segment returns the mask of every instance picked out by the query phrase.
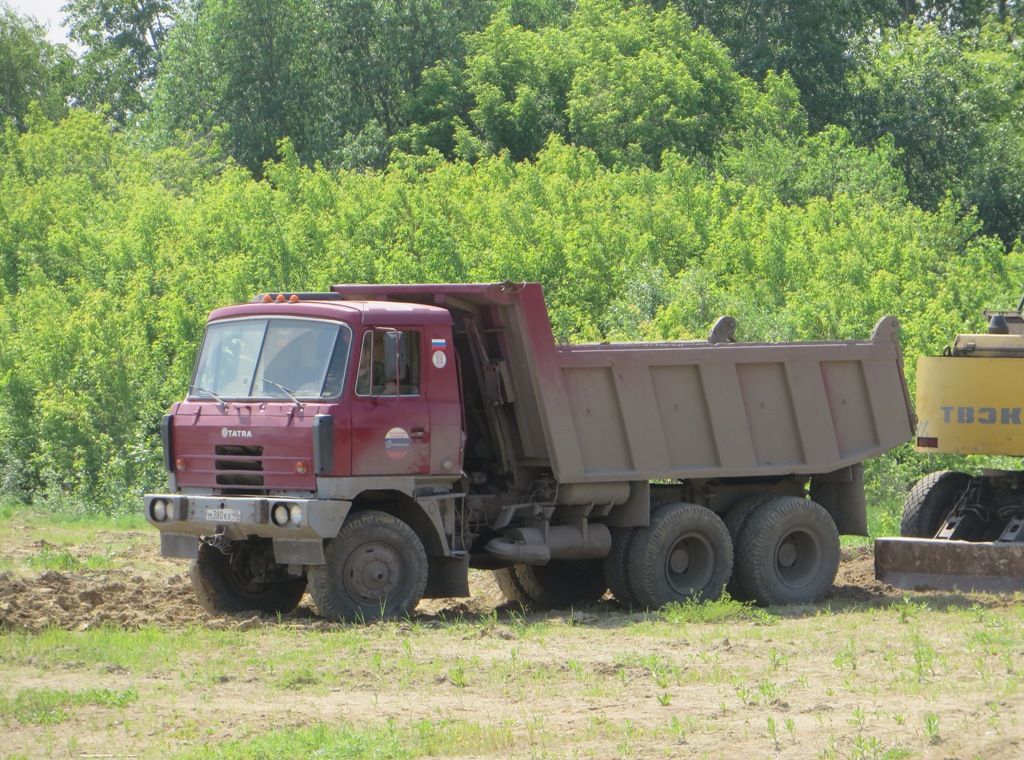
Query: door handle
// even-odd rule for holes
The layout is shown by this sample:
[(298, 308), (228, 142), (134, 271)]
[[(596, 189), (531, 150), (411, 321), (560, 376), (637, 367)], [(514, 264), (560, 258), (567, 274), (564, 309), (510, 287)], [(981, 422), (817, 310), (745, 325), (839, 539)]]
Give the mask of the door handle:
[(424, 438), (425, 434), (425, 430), (422, 428), (412, 428), (411, 430), (410, 437), (414, 439), (420, 439)]

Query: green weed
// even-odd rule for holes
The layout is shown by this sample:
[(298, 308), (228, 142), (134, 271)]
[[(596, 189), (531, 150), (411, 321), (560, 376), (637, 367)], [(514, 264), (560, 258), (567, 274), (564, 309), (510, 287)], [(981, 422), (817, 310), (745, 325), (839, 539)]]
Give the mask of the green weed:
[(925, 735), (929, 744), (939, 744), (942, 740), (939, 731), (939, 716), (935, 713), (929, 712), (925, 714), (923, 719)]
[(726, 595), (717, 600), (711, 601), (688, 600), (684, 602), (668, 604), (656, 614), (663, 620), (674, 625), (750, 621), (769, 626), (779, 619), (763, 609), (739, 602)]
[(135, 689), (116, 691), (105, 689), (89, 689), (78, 691), (43, 689), (28, 689), (20, 691), (12, 698), (0, 697), (0, 715), (6, 721), (12, 719), (23, 725), (54, 725), (59, 724), (70, 718), (75, 708), (81, 706), (93, 706), (113, 708), (123, 708), (139, 700), (139, 695)]

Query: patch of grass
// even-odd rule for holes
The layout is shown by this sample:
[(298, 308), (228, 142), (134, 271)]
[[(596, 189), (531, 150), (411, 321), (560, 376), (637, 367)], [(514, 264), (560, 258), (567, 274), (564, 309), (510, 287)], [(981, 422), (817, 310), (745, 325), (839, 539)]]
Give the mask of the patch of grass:
[(40, 671), (98, 669), (110, 671), (129, 671), (146, 674), (171, 672), (177, 665), (179, 658), (193, 652), (206, 653), (222, 646), (227, 652), (238, 643), (230, 641), (230, 632), (204, 631), (165, 632), (153, 627), (128, 630), (104, 626), (82, 632), (75, 632), (52, 628), (36, 633), (13, 631), (0, 634), (0, 664), (12, 664), (30, 660)]
[(686, 600), (686, 602), (669, 604), (656, 613), (657, 617), (674, 625), (750, 621), (765, 625), (775, 624), (779, 618), (763, 609), (733, 599), (725, 595), (721, 598), (713, 601)]
[(95, 706), (113, 708), (123, 708), (138, 701), (139, 695), (135, 689), (112, 691), (108, 689), (89, 689), (78, 691), (43, 689), (27, 689), (19, 691), (13, 698), (0, 697), (0, 716), (7, 725), (12, 720), (24, 725), (54, 725), (59, 724), (70, 718), (75, 708), (81, 706)]
[(83, 531), (88, 534), (100, 531), (148, 531), (152, 530), (142, 514), (141, 501), (137, 513), (127, 513), (115, 515), (108, 515), (79, 511), (54, 511), (49, 509), (41, 510), (38, 505), (30, 505), (8, 498), (0, 502), (0, 521), (13, 520), (30, 527), (39, 527), (51, 530), (74, 529), (77, 536), (81, 536)]
[(272, 682), (276, 688), (288, 690), (296, 690), (319, 685), (323, 682), (323, 675), (310, 665), (305, 665), (296, 669), (280, 675)]
[(31, 568), (38, 571), (45, 570), (52, 570), (64, 572), (74, 572), (86, 569), (94, 570), (111, 568), (115, 564), (109, 556), (109, 551), (106, 556), (94, 555), (81, 559), (74, 554), (66, 547), (56, 547), (49, 544), (44, 544), (40, 551), (28, 559), (28, 563)]
[[(391, 720), (381, 725), (321, 724), (299, 729), (287, 728), (239, 740), (208, 744), (177, 756), (184, 758), (253, 759), (291, 757), (365, 758), (369, 760), (398, 760), (409, 758), (504, 753), (513, 749), (516, 743), (513, 725), (508, 722), (487, 726), (470, 722), (441, 720), (437, 721), (421, 721), (402, 727)], [(530, 734), (539, 744), (543, 743), (544, 736), (533, 730)]]

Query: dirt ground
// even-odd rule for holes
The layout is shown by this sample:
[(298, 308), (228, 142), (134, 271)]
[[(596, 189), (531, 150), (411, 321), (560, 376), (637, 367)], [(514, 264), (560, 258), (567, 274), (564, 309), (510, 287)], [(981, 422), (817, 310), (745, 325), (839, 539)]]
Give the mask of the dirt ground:
[[(370, 632), (359, 646), (395, 662), (415, 648), (428, 651), (411, 680), (394, 670), (374, 671), (369, 664), (351, 664), (349, 676), (366, 687), (284, 692), (257, 670), (242, 684), (233, 675), (193, 693), (174, 686), (173, 679), (158, 687), (128, 673), (114, 673), (115, 683), (141, 683), (139, 690), (172, 688), (174, 708), (146, 705), (157, 726), (142, 734), (116, 729), (92, 716), (77, 719), (65, 729), (76, 736), (72, 748), (55, 740), (53, 729), (0, 721), (9, 738), (0, 756), (148, 756), (146, 738), (161, 737), (155, 757), (196, 747), (197, 739), (172, 740), (180, 721), (204, 725), (206, 741), (234, 739), (251, 733), (253, 723), (287, 714), (286, 725), (297, 728), (323, 721), (374, 722), (457, 721), (509, 725), (518, 738), (491, 750), (472, 749), (465, 757), (848, 757), (1019, 758), (1024, 753), (1024, 678), (1013, 663), (1023, 658), (1021, 598), (907, 593), (875, 581), (870, 549), (846, 550), (831, 596), (820, 606), (769, 610), (781, 622), (763, 627), (751, 622), (644, 628), (642, 614), (625, 612), (611, 598), (578, 611), (517, 616), (504, 608), (501, 594), (487, 573), (473, 572), (470, 599), (424, 601), (414, 615), (430, 638), (413, 644)], [(97, 536), (92, 548), (115, 539), (132, 545), (133, 561), (98, 570), (29, 572), (23, 560), (54, 546), (35, 529), (0, 547), (13, 569), (0, 574), (0, 634), (4, 637), (54, 629), (83, 633), (99, 627), (132, 630), (151, 628), (182, 633), (199, 628), (238, 631), (289, 629), (306, 648), (316, 632), (347, 630), (319, 619), (308, 597), (285, 619), (210, 616), (195, 603), (183, 561), (160, 559), (156, 536)], [(48, 674), (25, 662), (0, 670), (0, 697), (47, 685), (72, 690), (94, 686), (98, 675), (87, 667)], [(998, 647), (975, 652), (961, 629), (970, 614), (1003, 636)], [(927, 675), (910, 678), (926, 641), (936, 658)], [(670, 681), (658, 681), (652, 657), (679, 665)], [(516, 659), (529, 664), (521, 672), (494, 676)], [(523, 627), (534, 621), (555, 626), (536, 636)], [(444, 621), (477, 620), (468, 630)], [(928, 729), (932, 714), (942, 729)], [(73, 549), (87, 557), (89, 545)]]
[[(237, 619), (209, 615), (196, 602), (189, 583), (184, 562), (159, 558), (159, 541), (150, 541), (137, 544), (136, 550), (140, 555), (133, 569), (76, 570), (72, 573), (49, 570), (36, 574), (0, 572), (0, 628), (37, 632), (51, 627), (82, 631), (102, 625), (131, 628), (153, 625), (169, 629), (180, 629), (197, 624), (215, 627), (236, 625)], [(859, 604), (883, 604), (900, 600), (905, 593), (875, 580), (872, 554), (864, 549), (845, 552), (830, 600), (840, 606)], [(503, 604), (504, 599), (488, 572), (472, 572), (470, 599), (423, 600), (417, 610), (418, 615), (459, 614), (486, 614)], [(308, 594), (297, 611), (288, 617), (294, 621), (319, 621)], [(53, 546), (45, 539), (36, 539), (27, 546), (6, 547), (9, 554), (34, 554)], [(615, 603), (608, 599), (606, 607), (615, 608)]]

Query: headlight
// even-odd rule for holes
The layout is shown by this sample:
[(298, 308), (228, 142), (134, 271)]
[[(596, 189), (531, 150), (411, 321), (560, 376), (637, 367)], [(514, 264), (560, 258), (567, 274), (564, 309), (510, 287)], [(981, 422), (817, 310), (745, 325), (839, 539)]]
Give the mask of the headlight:
[(289, 511), (291, 521), (296, 525), (301, 525), (303, 518), (303, 511), (301, 505), (297, 504), (292, 504)]
[(275, 525), (279, 527), (284, 527), (289, 522), (290, 516), (288, 505), (280, 502), (273, 506), (272, 513), (272, 519)]
[(154, 521), (159, 522), (163, 522), (167, 520), (168, 514), (168, 505), (166, 501), (162, 499), (156, 499), (151, 504), (151, 515)]

